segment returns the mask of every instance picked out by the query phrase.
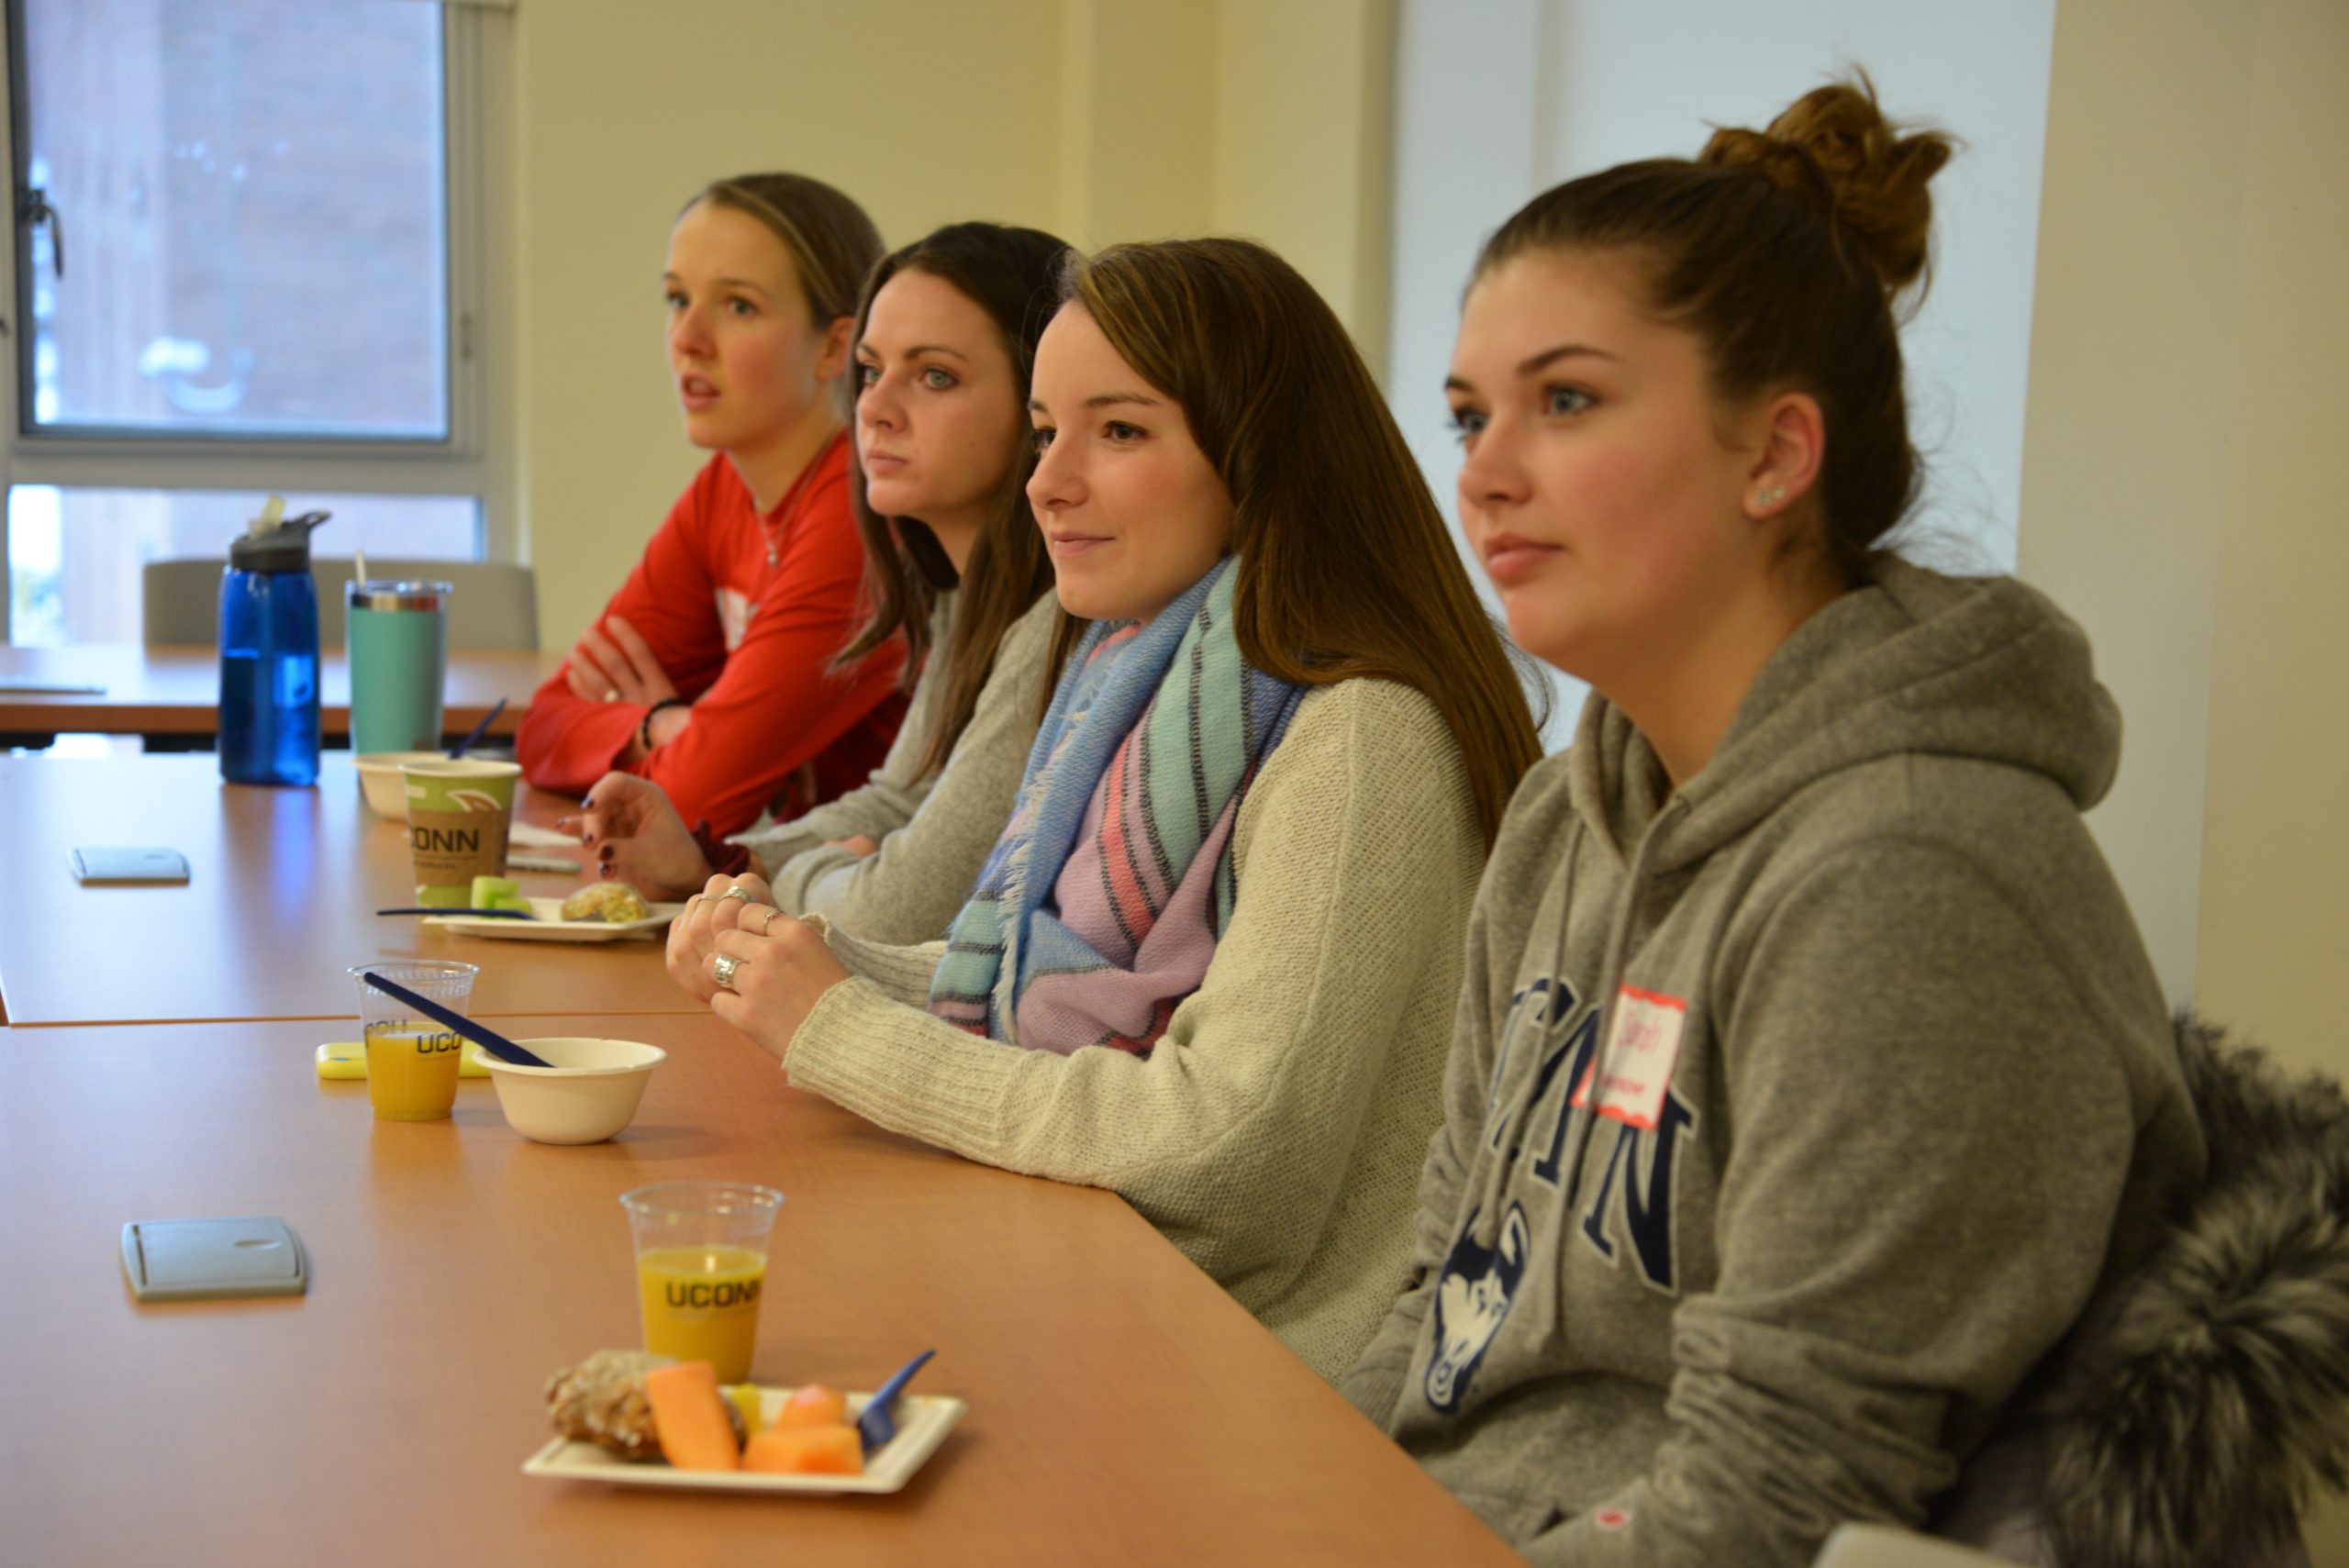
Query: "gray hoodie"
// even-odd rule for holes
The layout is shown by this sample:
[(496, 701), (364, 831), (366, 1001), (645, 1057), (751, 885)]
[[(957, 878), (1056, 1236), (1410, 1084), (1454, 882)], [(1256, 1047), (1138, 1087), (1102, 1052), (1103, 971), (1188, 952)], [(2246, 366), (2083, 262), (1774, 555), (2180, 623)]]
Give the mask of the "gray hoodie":
[(1514, 798), (1478, 895), (1440, 1128), (1424, 1167), (1411, 1279), (1344, 1391), (1512, 1543), (1541, 1563), (1807, 1564), (1839, 1520), (1920, 1521), (2010, 1395), (2086, 1308), (2143, 1257), (2205, 1161), (2160, 993), (2126, 907), (2079, 817), (2110, 784), (2120, 723), (2076, 625), (2012, 580), (1958, 580), (1891, 562), (1802, 626), (1764, 669), (1708, 767), (1676, 792), (1622, 713), (1594, 695), (1570, 751), (1535, 768)]

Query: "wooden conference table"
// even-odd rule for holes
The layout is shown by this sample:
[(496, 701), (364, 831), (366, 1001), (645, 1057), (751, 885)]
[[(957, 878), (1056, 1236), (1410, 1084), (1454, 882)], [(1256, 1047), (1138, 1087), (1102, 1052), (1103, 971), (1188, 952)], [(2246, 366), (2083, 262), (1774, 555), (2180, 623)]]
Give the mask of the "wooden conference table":
[[(45, 734), (69, 731), (122, 735), (209, 735), (217, 731), (218, 655), (214, 648), (95, 644), (59, 648), (0, 647), (0, 734)], [(464, 734), (503, 697), (508, 705), (489, 733), (510, 737), (535, 688), (562, 662), (563, 651), (452, 651), (447, 662), (443, 725), (451, 734)], [(350, 683), (343, 650), (328, 649), (321, 656), (321, 725), (325, 736), (341, 739), (349, 734)], [(7, 682), (97, 685), (100, 693), (48, 693), (7, 689)]]
[[(306, 940), (295, 919), (209, 929), (204, 912), (168, 926), (125, 908), (87, 989), (159, 995), (143, 973), (176, 933), (243, 977), (248, 1012), (217, 1021), (0, 1029), (0, 1505), (9, 1563), (499, 1562), (1148, 1563), (1508, 1563), (1508, 1549), (1113, 1195), (985, 1169), (885, 1133), (788, 1085), (771, 1060), (703, 1011), (669, 1012), (653, 946), (573, 951), (507, 941), (484, 971), (515, 997), (583, 989), (589, 962), (615, 965), (593, 1014), (505, 1018), (510, 1034), (621, 1033), (668, 1050), (634, 1124), (616, 1141), (580, 1149), (530, 1145), (507, 1129), (487, 1084), (467, 1080), (448, 1122), (375, 1123), (362, 1084), (319, 1083), (311, 1069), (319, 1020), (262, 1016), (301, 990), (270, 991), (279, 968), (340, 968), (350, 957), (339, 937)], [(969, 1416), (900, 1495), (829, 1499), (666, 1494), (523, 1477), (519, 1464), (546, 1440), (540, 1387), (556, 1366), (637, 1338), (633, 1272), (618, 1194), (650, 1180), (757, 1179), (785, 1191), (754, 1374), (865, 1387), (918, 1347), (940, 1351), (918, 1386), (969, 1401)], [(61, 862), (81, 798), (201, 799), (221, 820), (205, 840), (186, 810), (169, 815), (205, 886), (229, 883), (206, 844), (257, 843), (310, 868), (280, 886), (327, 928), (384, 867), (347, 777), (328, 780), (306, 809), (260, 810), (197, 784), (195, 758), (128, 758), (116, 763), (15, 762), (0, 777), (9, 855)], [(139, 1306), (121, 1275), (119, 1229), (131, 1219), (264, 1214), (284, 1218), (308, 1251), (309, 1293), (279, 1300)], [(57, 890), (17, 882), (0, 915), (0, 981), (19, 995), (28, 926), (59, 925)], [(91, 771), (78, 789), (50, 789), (20, 775), (24, 766)], [(244, 961), (265, 941), (289, 942), (281, 964)], [(141, 1002), (145, 1012), (192, 1018), (202, 1009)]]
[[(376, 917), (375, 909), (413, 904), (414, 879), (404, 825), (371, 816), (361, 803), (349, 754), (328, 753), (316, 788), (288, 789), (224, 784), (211, 753), (78, 759), (0, 757), (0, 1006), (12, 1025), (356, 1017), (349, 964), (392, 957), (448, 957), (482, 965), (472, 1006), (483, 1017), (570, 1010), (610, 1014), (686, 1010), (692, 1004), (666, 980), (659, 942), (633, 941), (590, 948), (442, 935), (410, 917)], [(84, 887), (72, 880), (69, 852), (75, 846), (170, 846), (186, 856), (193, 873), (187, 885)], [(562, 798), (526, 790), (520, 815), (544, 826), (569, 807)], [(580, 878), (518, 873), (527, 893), (546, 895), (571, 891)]]

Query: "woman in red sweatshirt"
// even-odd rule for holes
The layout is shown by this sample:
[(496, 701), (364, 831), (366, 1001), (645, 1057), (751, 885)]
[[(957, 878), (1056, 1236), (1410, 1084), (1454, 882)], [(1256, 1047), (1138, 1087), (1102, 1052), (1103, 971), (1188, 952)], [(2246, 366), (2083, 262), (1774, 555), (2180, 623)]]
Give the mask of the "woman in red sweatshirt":
[(518, 734), (518, 757), (533, 785), (575, 795), (616, 767), (657, 782), (686, 819), (719, 835), (747, 828), (768, 806), (783, 819), (860, 785), (885, 756), (904, 710), (902, 644), (886, 645), (843, 670), (831, 664), (859, 626), (863, 553), (850, 508), (844, 419), (854, 307), (863, 279), (883, 250), (872, 220), (845, 195), (805, 176), (770, 172), (718, 182), (687, 205), (672, 233), (665, 273), (669, 357), (690, 441), (714, 453), (670, 512), (625, 584), (535, 696)]

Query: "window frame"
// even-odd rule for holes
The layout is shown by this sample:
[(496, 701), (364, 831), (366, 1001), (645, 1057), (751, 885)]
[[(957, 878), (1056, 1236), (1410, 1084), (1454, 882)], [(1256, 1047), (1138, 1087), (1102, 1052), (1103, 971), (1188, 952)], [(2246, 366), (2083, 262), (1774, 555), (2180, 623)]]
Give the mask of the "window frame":
[(485, 188), (493, 135), (484, 84), (487, 22), (476, 4), (441, 4), (442, 38), (448, 430), (445, 438), (288, 438), (275, 435), (149, 436), (106, 431), (27, 431), (23, 427), (23, 333), (29, 322), (30, 279), (19, 273), (28, 249), (20, 211), (25, 175), (19, 162), (28, 110), (20, 86), (26, 0), (0, 0), (6, 15), (0, 43), (7, 113), (0, 117), (0, 164), (8, 171), (7, 242), (0, 245), (0, 348), (9, 361), (0, 379), (0, 647), (12, 640), (6, 495), (13, 485), (117, 489), (472, 495), (479, 507), (481, 557), (506, 559), (511, 543), (486, 437), (491, 419), (484, 302), (492, 236)]

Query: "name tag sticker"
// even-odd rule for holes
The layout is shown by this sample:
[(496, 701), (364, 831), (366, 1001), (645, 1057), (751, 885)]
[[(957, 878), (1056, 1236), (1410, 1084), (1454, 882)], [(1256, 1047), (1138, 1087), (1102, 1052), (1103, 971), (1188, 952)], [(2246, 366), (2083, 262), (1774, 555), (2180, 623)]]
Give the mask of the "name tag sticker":
[(1576, 1109), (1592, 1104), (1596, 1079), (1595, 1113), (1643, 1130), (1655, 1130), (1675, 1065), (1686, 1019), (1687, 1001), (1626, 985), (1620, 990), (1606, 1044), (1570, 1100)]

